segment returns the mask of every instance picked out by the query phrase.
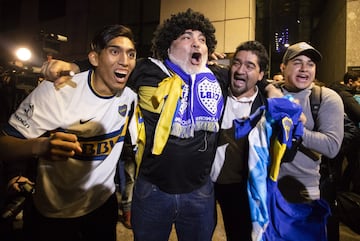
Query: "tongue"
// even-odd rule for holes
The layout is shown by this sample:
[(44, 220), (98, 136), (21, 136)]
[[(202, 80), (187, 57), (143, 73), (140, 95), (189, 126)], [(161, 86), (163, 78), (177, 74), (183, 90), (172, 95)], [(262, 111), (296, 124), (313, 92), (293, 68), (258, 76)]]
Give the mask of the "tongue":
[(193, 65), (197, 65), (201, 63), (200, 62), (197, 58), (191, 58), (191, 62)]

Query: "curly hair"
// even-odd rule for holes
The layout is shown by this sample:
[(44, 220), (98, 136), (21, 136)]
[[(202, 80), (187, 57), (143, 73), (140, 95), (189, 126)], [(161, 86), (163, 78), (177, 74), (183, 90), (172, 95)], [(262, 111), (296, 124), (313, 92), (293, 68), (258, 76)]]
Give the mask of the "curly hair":
[(155, 32), (152, 41), (152, 49), (153, 57), (157, 58), (161, 60), (168, 58), (168, 50), (173, 40), (175, 40), (187, 30), (189, 29), (193, 30), (197, 30), (203, 33), (206, 38), (206, 42), (208, 49), (209, 55), (214, 52), (217, 42), (215, 36), (215, 28), (208, 18), (205, 17), (202, 13), (193, 11), (192, 9), (189, 9), (185, 12), (181, 12), (171, 16), (170, 18), (164, 21), (162, 25), (159, 25)]
[(240, 51), (250, 51), (257, 56), (258, 60), (258, 63), (260, 67), (260, 71), (262, 71), (266, 72), (268, 67), (269, 61), (269, 59), (267, 51), (263, 44), (257, 41), (246, 41), (238, 46), (236, 49), (234, 56)]

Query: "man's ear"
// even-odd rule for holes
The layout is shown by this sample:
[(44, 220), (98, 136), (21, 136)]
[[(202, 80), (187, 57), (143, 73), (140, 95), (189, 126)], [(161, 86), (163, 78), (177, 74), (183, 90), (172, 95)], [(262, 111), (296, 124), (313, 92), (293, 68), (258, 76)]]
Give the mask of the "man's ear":
[(96, 68), (98, 65), (98, 55), (95, 51), (91, 51), (88, 55), (89, 63), (90, 61), (91, 65), (95, 66)]
[(258, 78), (258, 81), (261, 81), (263, 78), (265, 73), (263, 72), (265, 71), (261, 71)]
[(285, 68), (285, 64), (283, 63), (280, 64), (280, 69), (283, 74)]

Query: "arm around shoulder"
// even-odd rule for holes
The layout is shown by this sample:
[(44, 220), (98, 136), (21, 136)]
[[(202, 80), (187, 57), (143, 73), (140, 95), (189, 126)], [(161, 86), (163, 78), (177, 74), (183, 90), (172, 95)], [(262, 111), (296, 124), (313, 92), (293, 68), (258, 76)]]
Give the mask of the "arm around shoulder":
[(261, 79), (263, 80), (257, 82), (257, 85), (259, 89), (261, 92), (262, 93), (269, 98), (280, 98), (284, 96), (280, 89), (275, 86), (271, 83), (265, 78)]

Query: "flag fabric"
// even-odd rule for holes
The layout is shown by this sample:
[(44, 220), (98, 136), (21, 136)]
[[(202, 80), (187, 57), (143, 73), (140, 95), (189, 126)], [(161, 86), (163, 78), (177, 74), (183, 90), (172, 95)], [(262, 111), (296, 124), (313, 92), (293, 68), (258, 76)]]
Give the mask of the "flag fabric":
[(301, 106), (293, 102), (288, 96), (284, 98), (272, 98), (268, 99), (268, 103), (266, 115), (271, 124), (270, 128), (272, 128), (274, 133), (272, 137), (270, 145), (271, 155), (271, 164), (270, 168), (269, 177), (271, 180), (276, 181), (279, 173), (281, 161), (284, 155), (286, 150), (292, 150), (291, 148), (293, 144), (291, 143), (298, 143), (298, 139), (300, 141), (303, 134), (303, 124), (299, 121), (301, 116), (302, 110)]
[[(252, 236), (252, 241), (283, 241), (287, 240), (296, 241), (326, 241), (326, 222), (327, 218), (330, 213), (329, 205), (323, 200), (315, 200), (309, 203), (289, 203), (283, 197), (277, 185), (277, 180), (283, 155), (287, 149), (291, 149), (292, 143), (297, 141), (303, 134), (303, 124), (299, 121), (302, 110), (300, 106), (286, 98), (270, 98), (268, 101), (265, 111), (257, 111), (248, 120), (236, 121), (236, 126), (243, 129), (243, 131), (236, 130), (237, 136), (242, 136), (248, 133), (249, 145), (249, 167), (248, 190), (250, 210), (253, 225)], [(260, 119), (255, 125), (250, 121), (257, 118), (256, 115), (262, 115)], [(263, 106), (258, 110), (264, 110)]]
[[(270, 103), (267, 114), (276, 120), (274, 128), (281, 128), (277, 135), (273, 135), (270, 149), (272, 154), (270, 164), (270, 170), (268, 178), (266, 179), (267, 185), (267, 202), (268, 225), (261, 239), (256, 240), (273, 241), (327, 241), (326, 228), (326, 221), (330, 213), (330, 209), (328, 203), (322, 199), (312, 201), (308, 203), (290, 203), (285, 200), (278, 188), (277, 180), (282, 158), (284, 154), (284, 149), (291, 149), (291, 142), (297, 142), (303, 133), (303, 127), (299, 119), (301, 112), (296, 113), (295, 108), (283, 109), (278, 105), (277, 101)], [(286, 148), (280, 144), (285, 142)]]
[(277, 183), (269, 178), (267, 182), (268, 198), (269, 224), (265, 231), (262, 240), (267, 241), (327, 241), (326, 226), (327, 219), (330, 213), (330, 208), (327, 202), (321, 199), (315, 200), (308, 203), (290, 203), (285, 200), (277, 186)]
[(247, 192), (248, 192), (250, 210), (250, 214), (252, 221), (252, 240), (255, 241), (261, 240), (264, 232), (268, 225), (269, 219), (266, 202), (267, 189), (266, 182), (268, 172), (268, 168), (270, 160), (269, 148), (270, 138), (272, 131), (270, 122), (266, 120), (265, 115), (263, 115), (255, 127), (250, 132), (248, 136), (249, 140), (249, 157), (248, 161), (249, 171)]
[[(249, 156), (248, 163), (249, 167), (248, 188), (249, 202), (253, 228), (252, 231), (252, 240), (257, 241), (264, 240), (264, 233), (269, 225), (270, 219), (268, 207), (268, 188), (267, 183), (270, 176), (276, 180), (280, 167), (280, 161), (287, 148), (291, 148), (292, 142), (292, 138), (297, 138), (302, 136), (303, 127), (299, 119), (302, 112), (301, 106), (293, 102), (286, 98), (269, 98), (265, 112), (257, 111), (247, 119), (234, 121), (236, 137), (242, 136), (248, 133), (249, 145)], [(256, 115), (262, 115), (260, 119), (255, 126), (249, 124), (251, 120), (257, 118)], [(277, 163), (272, 163), (273, 159), (277, 160)], [(264, 107), (260, 107), (261, 111)]]

